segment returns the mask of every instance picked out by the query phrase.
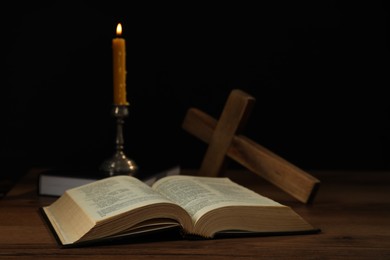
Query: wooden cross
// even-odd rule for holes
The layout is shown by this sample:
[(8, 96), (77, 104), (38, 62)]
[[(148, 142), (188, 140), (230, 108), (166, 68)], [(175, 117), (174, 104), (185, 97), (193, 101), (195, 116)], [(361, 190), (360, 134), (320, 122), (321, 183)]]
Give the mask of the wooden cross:
[(183, 129), (205, 142), (209, 144), (208, 148), (204, 157), (198, 174), (202, 176), (219, 176), (225, 168), (226, 156), (236, 161), (248, 169), (248, 170), (257, 174), (292, 196), (301, 202), (306, 203), (312, 202), (319, 187), (320, 181), (306, 172), (287, 161), (269, 150), (246, 137), (239, 134), (243, 129), (255, 102), (255, 98), (239, 89), (233, 89), (230, 94), (220, 117), (218, 121), (212, 117), (198, 109), (194, 108), (190, 108), (187, 112), (182, 125)]

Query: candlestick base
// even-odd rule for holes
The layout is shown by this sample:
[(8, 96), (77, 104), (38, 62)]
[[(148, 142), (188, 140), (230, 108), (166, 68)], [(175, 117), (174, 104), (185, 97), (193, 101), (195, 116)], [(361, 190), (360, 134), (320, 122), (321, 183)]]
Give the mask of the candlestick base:
[(138, 167), (134, 161), (126, 157), (123, 151), (124, 149), (123, 127), (124, 123), (124, 118), (128, 116), (128, 105), (114, 105), (112, 112), (112, 116), (116, 118), (117, 131), (116, 136), (116, 151), (113, 157), (103, 162), (100, 167), (100, 171), (102, 172), (105, 177), (108, 177), (116, 175), (130, 175), (132, 176), (136, 174)]
[(104, 175), (108, 177), (116, 175), (127, 175), (134, 176), (138, 169), (138, 167), (134, 161), (126, 157), (126, 155), (122, 152), (124, 151), (117, 151), (119, 152), (115, 153), (113, 157), (103, 162), (101, 166), (100, 165), (100, 170)]

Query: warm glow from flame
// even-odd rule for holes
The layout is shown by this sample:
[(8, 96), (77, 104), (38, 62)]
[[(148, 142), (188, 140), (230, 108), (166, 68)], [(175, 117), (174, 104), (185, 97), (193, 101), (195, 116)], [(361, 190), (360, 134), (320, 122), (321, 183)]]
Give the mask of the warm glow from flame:
[(116, 30), (116, 32), (117, 36), (121, 36), (122, 32), (122, 27), (121, 23), (118, 23)]

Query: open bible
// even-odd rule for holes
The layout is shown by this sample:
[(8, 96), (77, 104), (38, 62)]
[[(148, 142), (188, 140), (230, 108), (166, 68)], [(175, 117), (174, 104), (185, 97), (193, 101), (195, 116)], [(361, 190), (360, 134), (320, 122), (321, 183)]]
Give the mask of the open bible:
[(318, 231), (288, 206), (282, 205), (226, 178), (179, 175), (165, 177), (154, 183), (151, 187), (136, 178), (129, 176), (116, 176), (107, 178), (67, 190), (64, 194), (50, 205), (40, 209), (61, 246), (71, 246), (127, 236), (131, 236), (175, 228), (179, 229), (184, 236), (203, 238), (213, 238), (219, 235), (236, 234), (272, 234), (313, 233)]

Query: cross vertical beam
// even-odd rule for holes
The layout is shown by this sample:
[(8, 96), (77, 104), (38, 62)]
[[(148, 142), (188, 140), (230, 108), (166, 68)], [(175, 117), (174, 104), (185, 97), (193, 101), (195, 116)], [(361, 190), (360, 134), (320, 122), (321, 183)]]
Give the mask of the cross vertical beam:
[(252, 109), (255, 99), (246, 93), (238, 89), (234, 89), (230, 94), (224, 108), (219, 120), (209, 141), (209, 145), (203, 160), (198, 174), (201, 176), (218, 176), (224, 168), (225, 162), (226, 154), (234, 135), (243, 129), (246, 122)]

